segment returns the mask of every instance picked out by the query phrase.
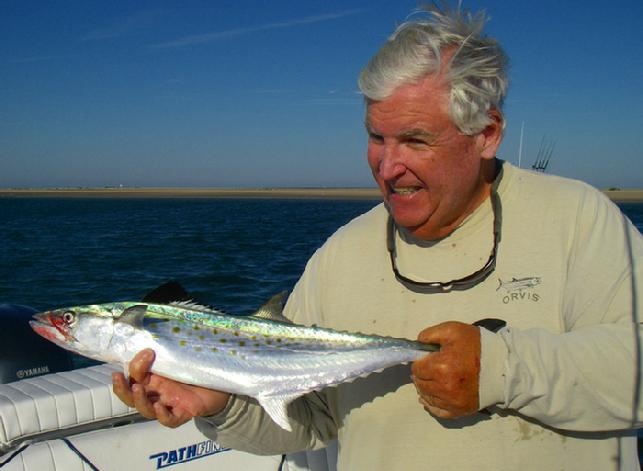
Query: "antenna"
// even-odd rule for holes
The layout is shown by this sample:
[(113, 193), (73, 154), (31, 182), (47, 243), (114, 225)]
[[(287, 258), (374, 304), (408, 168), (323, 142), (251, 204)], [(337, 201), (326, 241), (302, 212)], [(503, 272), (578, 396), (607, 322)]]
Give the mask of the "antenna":
[(522, 151), (523, 147), (524, 123), (525, 125), (524, 120), (521, 125), (520, 140), (519, 144), (518, 163), (518, 168), (521, 168)]
[(544, 173), (550, 163), (555, 145), (554, 141), (547, 142), (543, 135), (538, 151), (536, 159), (532, 167), (533, 170)]

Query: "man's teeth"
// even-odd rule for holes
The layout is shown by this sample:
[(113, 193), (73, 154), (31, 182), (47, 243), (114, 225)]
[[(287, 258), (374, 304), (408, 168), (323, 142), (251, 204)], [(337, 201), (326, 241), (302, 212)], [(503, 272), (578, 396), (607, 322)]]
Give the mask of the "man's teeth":
[(396, 188), (392, 188), (392, 190), (395, 194), (402, 195), (409, 195), (414, 193), (420, 190), (416, 187), (394, 187)]

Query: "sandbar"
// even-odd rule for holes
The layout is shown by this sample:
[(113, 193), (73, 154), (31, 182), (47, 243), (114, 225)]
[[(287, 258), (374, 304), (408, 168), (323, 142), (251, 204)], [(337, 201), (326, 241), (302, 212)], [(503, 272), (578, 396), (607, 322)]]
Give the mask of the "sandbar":
[[(378, 188), (64, 188), (4, 189), (0, 188), (0, 198), (7, 197), (109, 198), (263, 198), (286, 199), (327, 199), (350, 200), (382, 200)], [(643, 203), (643, 189), (624, 189), (620, 190), (602, 190), (608, 197), (616, 202)]]
[(377, 200), (382, 199), (379, 190), (375, 188), (54, 188), (50, 189), (0, 189), (0, 197), (49, 197), (72, 198), (263, 198), (286, 199), (344, 199)]

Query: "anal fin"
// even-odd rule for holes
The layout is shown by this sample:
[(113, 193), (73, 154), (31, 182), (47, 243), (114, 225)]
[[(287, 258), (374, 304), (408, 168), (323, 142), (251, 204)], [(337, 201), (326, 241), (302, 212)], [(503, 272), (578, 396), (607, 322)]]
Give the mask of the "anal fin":
[(284, 396), (258, 396), (257, 399), (261, 406), (276, 424), (287, 431), (291, 432), (292, 428), (287, 413), (287, 405), (299, 396), (290, 396), (286, 395)]

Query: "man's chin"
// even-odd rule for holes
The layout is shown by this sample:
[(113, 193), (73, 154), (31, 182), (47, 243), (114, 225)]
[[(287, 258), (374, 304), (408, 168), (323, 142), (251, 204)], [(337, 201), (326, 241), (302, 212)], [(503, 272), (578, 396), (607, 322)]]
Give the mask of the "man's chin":
[(421, 228), (426, 220), (415, 215), (407, 212), (396, 210), (393, 206), (390, 210), (391, 215), (397, 227), (403, 229), (413, 235), (417, 231)]

